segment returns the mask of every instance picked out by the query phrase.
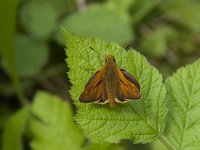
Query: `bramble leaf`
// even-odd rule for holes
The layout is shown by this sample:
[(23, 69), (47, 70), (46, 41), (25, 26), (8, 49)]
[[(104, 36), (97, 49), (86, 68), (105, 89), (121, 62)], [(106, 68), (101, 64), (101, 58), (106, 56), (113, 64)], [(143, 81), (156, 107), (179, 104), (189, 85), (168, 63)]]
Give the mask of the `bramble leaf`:
[[(156, 139), (162, 130), (167, 109), (165, 105), (165, 96), (166, 92), (164, 84), (162, 82), (162, 77), (156, 69), (148, 63), (144, 56), (132, 49), (126, 52), (123, 48), (116, 44), (111, 42), (106, 42), (96, 39), (83, 38), (70, 34), (67, 30), (65, 32), (67, 47), (66, 51), (67, 55), (67, 59), (66, 60), (70, 69), (68, 75), (73, 86), (70, 92), (75, 103), (78, 108), (78, 113), (76, 116), (76, 120), (84, 130), (85, 132), (93, 142), (105, 141), (110, 142), (117, 142), (122, 139), (131, 139), (135, 143), (146, 143)], [(120, 68), (124, 69), (131, 73), (139, 82), (141, 86), (142, 99), (137, 101), (131, 102), (124, 104), (119, 104), (114, 108), (110, 108), (109, 105), (87, 104), (83, 104), (79, 102), (78, 98), (88, 80), (103, 64), (104, 58), (109, 54), (114, 55)], [(94, 49), (93, 51), (90, 47)]]
[(178, 70), (173, 76), (168, 78), (166, 81), (166, 88), (168, 92), (167, 100), (169, 109), (169, 112), (166, 123), (165, 134), (168, 140), (175, 150), (194, 150), (199, 149), (200, 145), (200, 118), (199, 120), (200, 106), (200, 60), (199, 60), (194, 63)]

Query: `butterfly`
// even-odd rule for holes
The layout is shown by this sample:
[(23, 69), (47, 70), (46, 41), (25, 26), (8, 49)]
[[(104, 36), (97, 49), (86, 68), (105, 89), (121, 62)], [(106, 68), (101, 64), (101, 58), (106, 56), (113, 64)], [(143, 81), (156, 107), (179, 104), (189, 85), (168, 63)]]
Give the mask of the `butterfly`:
[(140, 86), (138, 82), (131, 74), (124, 70), (119, 68), (116, 63), (114, 56), (110, 55), (108, 55), (105, 60), (105, 65), (90, 78), (85, 87), (79, 98), (80, 102), (85, 103), (95, 103), (102, 104), (109, 103), (111, 107), (115, 107), (117, 103), (124, 103), (129, 101), (138, 99), (141, 97), (140, 90)]

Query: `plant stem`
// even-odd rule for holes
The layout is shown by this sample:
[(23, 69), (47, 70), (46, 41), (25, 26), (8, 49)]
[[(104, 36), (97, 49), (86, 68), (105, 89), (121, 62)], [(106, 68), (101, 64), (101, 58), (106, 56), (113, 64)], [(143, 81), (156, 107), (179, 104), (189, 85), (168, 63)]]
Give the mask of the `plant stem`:
[(20, 83), (19, 78), (17, 74), (13, 75), (10, 75), (12, 79), (13, 84), (15, 88), (18, 99), (20, 104), (23, 106), (27, 104), (25, 95), (24, 94)]

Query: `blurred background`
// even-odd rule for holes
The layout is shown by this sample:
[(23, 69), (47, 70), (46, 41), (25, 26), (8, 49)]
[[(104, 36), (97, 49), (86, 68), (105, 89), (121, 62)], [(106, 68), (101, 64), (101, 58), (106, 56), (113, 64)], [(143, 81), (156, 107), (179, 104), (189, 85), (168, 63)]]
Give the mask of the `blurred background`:
[[(35, 94), (38, 90), (44, 90), (57, 95), (62, 98), (70, 102), (72, 108), (74, 108), (72, 101), (68, 92), (70, 89), (70, 83), (66, 73), (68, 68), (65, 62), (66, 57), (64, 49), (65, 45), (65, 40), (59, 26), (62, 26), (74, 33), (81, 36), (94, 37), (104, 40), (114, 41), (125, 48), (130, 47), (134, 48), (146, 57), (150, 63), (158, 68), (165, 78), (175, 72), (177, 68), (193, 62), (200, 57), (200, 0), (155, 0), (151, 1), (147, 0), (8, 0), (1, 0), (0, 3), (0, 95), (0, 137), (2, 136), (3, 128), (8, 118), (22, 106), (32, 101)], [(153, 149), (161, 149), (159, 141), (153, 144), (139, 145), (134, 145), (128, 141), (124, 141), (123, 144), (124, 149), (142, 149), (146, 150)]]

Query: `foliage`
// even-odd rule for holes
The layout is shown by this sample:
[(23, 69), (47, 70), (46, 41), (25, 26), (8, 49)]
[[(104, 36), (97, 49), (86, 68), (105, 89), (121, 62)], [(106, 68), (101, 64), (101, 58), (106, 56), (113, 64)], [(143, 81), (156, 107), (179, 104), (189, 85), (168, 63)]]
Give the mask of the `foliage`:
[[(105, 42), (95, 39), (85, 39), (72, 35), (67, 32), (65, 32), (67, 44), (67, 48), (66, 52), (68, 57), (67, 62), (70, 68), (68, 75), (73, 85), (71, 92), (72, 97), (75, 101), (78, 108), (78, 113), (76, 117), (77, 122), (79, 123), (92, 140), (106, 141), (111, 142), (117, 142), (121, 139), (131, 139), (135, 143), (145, 143), (154, 140), (162, 130), (165, 116), (167, 110), (165, 104), (165, 95), (166, 93), (165, 88), (162, 82), (162, 77), (155, 68), (149, 65), (144, 57), (131, 48), (127, 53), (119, 45), (109, 42)], [(136, 102), (133, 102), (128, 104), (120, 105), (113, 109), (106, 107), (91, 105), (79, 104), (78, 98), (86, 82), (102, 64), (99, 62), (95, 62), (98, 58), (100, 53), (102, 56), (106, 56), (111, 53), (118, 61), (121, 68), (125, 69), (137, 78), (141, 86), (142, 99)], [(95, 51), (90, 50), (89, 46), (94, 47)], [(90, 72), (86, 72), (84, 69), (91, 70)], [(90, 59), (86, 58), (90, 55)], [(77, 67), (73, 67), (75, 63)]]
[[(199, 149), (199, 125), (198, 108), (199, 86), (200, 30), (200, 21), (199, 17), (200, 11), (200, 2), (196, 0), (189, 1), (185, 0), (156, 0), (152, 1), (140, 0), (92, 0), (88, 1), (60, 0), (32, 0), (24, 1), (9, 0), (11, 1), (0, 1), (0, 95), (0, 139), (0, 149), (54, 149), (58, 148), (69, 149), (69, 143), (72, 149), (84, 149), (159, 149)], [(141, 85), (142, 100), (120, 105), (113, 109), (106, 105), (80, 104), (78, 100), (79, 95), (90, 76), (101, 67), (107, 54), (113, 54), (116, 58), (118, 65), (135, 76)], [(69, 31), (63, 34), (60, 30), (61, 25)], [(67, 43), (66, 56), (64, 49), (67, 37)], [(42, 89), (49, 92), (37, 92)], [(152, 143), (139, 145), (134, 143)], [(73, 122), (74, 118), (79, 127)], [(52, 127), (48, 124), (50, 119)], [(67, 71), (70, 79), (66, 76)], [(88, 48), (92, 47), (95, 51)], [(46, 144), (50, 141), (51, 145)], [(126, 48), (127, 52), (122, 48)]]
[(172, 145), (174, 149), (182, 149), (186, 150), (187, 149), (194, 150), (199, 148), (200, 146), (200, 135), (199, 131), (200, 125), (199, 113), (200, 99), (199, 100), (200, 92), (200, 60), (197, 61), (191, 65), (189, 65), (184, 68), (180, 68), (173, 76), (168, 78), (166, 81), (166, 87), (168, 91), (168, 96), (167, 96), (169, 112), (166, 124), (165, 134), (170, 143), (170, 145)]
[[(199, 146), (199, 135), (198, 131), (199, 127), (198, 109), (199, 85), (199, 73), (200, 65), (198, 61), (191, 65), (181, 69), (174, 75), (166, 80), (166, 86), (168, 90), (167, 98), (165, 95), (165, 87), (162, 83), (162, 78), (154, 68), (148, 64), (144, 58), (133, 49), (129, 49), (128, 53), (121, 48), (121, 47), (111, 42), (106, 42), (96, 39), (89, 39), (76, 36), (64, 30), (66, 38), (67, 46), (66, 53), (68, 57), (67, 62), (70, 68), (68, 74), (72, 84), (71, 94), (78, 108), (76, 119), (91, 141), (97, 143), (101, 143), (104, 141), (115, 143), (123, 139), (128, 139), (133, 140), (134, 143), (145, 143), (160, 138), (161, 142), (166, 143), (166, 148), (181, 149), (197, 149)], [(89, 78), (102, 64), (102, 58), (109, 54), (115, 56), (120, 67), (125, 69), (136, 77), (139, 81), (141, 88), (142, 99), (136, 102), (133, 102), (129, 104), (120, 105), (113, 109), (109, 108), (109, 106), (104, 106), (104, 107), (92, 104), (81, 104), (78, 100), (79, 94), (84, 87), (84, 85)], [(163, 131), (165, 116), (167, 109), (165, 105), (165, 100), (168, 100), (168, 105), (169, 111), (164, 133)], [(90, 50), (91, 46), (94, 50)]]
[(64, 102), (63, 100), (58, 97), (53, 95), (46, 92), (38, 92), (35, 97), (32, 105), (30, 106), (22, 108), (11, 117), (5, 125), (3, 135), (3, 150), (14, 150), (12, 149), (20, 150), (24, 149), (23, 141), (24, 135), (26, 135), (28, 131), (32, 133), (31, 141), (31, 145), (32, 149), (36, 150), (43, 149), (57, 149), (63, 150), (68, 148), (69, 146), (71, 150), (75, 150), (80, 149), (83, 142), (83, 135), (81, 131), (75, 124), (72, 117), (72, 112), (68, 102)]
[(71, 150), (75, 150), (80, 149), (81, 146), (83, 142), (83, 135), (78, 127), (74, 124), (72, 116), (72, 113), (69, 104), (58, 97), (49, 94), (44, 92), (39, 92), (36, 96), (33, 103), (31, 111), (35, 115), (40, 119), (38, 121), (36, 118), (32, 118), (30, 122), (30, 128), (33, 134), (34, 138), (31, 144), (32, 149), (36, 150), (51, 149), (55, 149), (64, 150), (69, 148), (69, 146)]
[(28, 108), (24, 107), (25, 108), (22, 108), (11, 117), (5, 125), (4, 131), (3, 134), (3, 149), (6, 150), (14, 150), (12, 149), (19, 150), (23, 150), (23, 145), (22, 141), (23, 133), (24, 132), (28, 117)]

